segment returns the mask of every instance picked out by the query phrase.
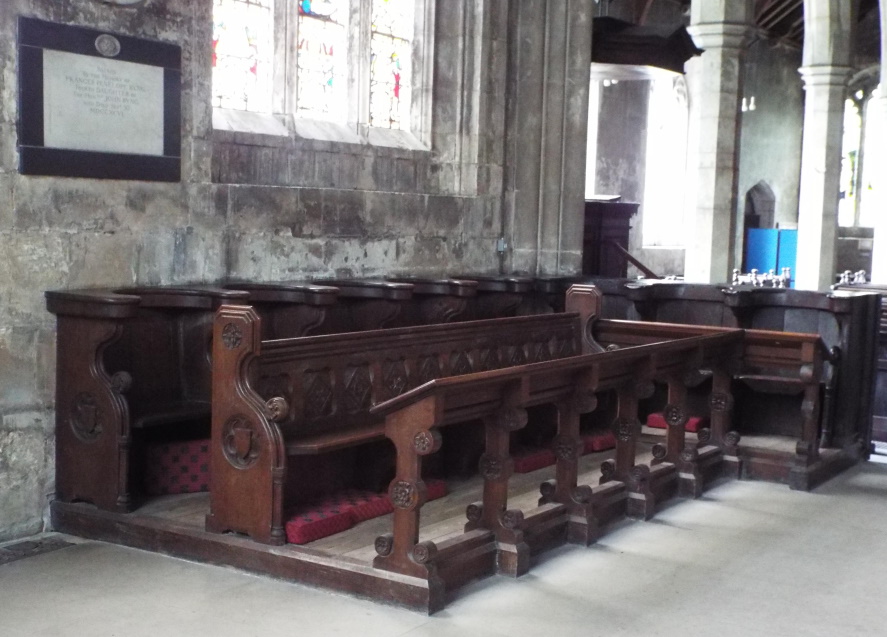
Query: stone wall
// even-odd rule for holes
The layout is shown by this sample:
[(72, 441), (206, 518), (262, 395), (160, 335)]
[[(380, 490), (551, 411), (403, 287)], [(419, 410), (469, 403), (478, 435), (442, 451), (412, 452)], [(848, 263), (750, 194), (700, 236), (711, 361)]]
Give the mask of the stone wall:
[[(211, 109), (211, 0), (146, 0), (132, 7), (117, 7), (95, 0), (1, 0), (0, 5), (0, 240), (5, 249), (0, 252), (0, 541), (40, 531), (53, 490), (54, 319), (44, 308), (43, 290), (103, 286), (216, 281), (229, 276), (262, 280), (411, 273), (499, 272), (523, 265), (534, 272), (569, 271), (579, 263), (582, 183), (569, 171), (584, 171), (584, 155), (572, 152), (585, 144), (591, 0), (563, 4), (558, 0), (510, 3), (505, 0), (437, 1), (434, 16), (433, 104), (427, 145), (358, 138), (336, 139), (284, 116), (268, 128), (232, 125), (233, 116)], [(173, 43), (182, 47), (182, 182), (174, 184), (22, 176), (17, 174), (16, 19), (27, 16)], [(546, 117), (513, 118), (528, 90), (540, 91), (549, 107)], [(506, 126), (521, 125), (519, 134), (548, 140), (531, 152), (508, 153)], [(515, 193), (524, 185), (505, 178), (517, 165), (544, 178), (526, 199)], [(557, 61), (562, 75), (545, 77), (543, 64)], [(544, 37), (531, 42), (518, 37), (535, 29)], [(550, 44), (567, 27), (573, 39)], [(495, 251), (499, 237), (505, 237), (506, 253)], [(539, 228), (545, 228), (544, 243), (536, 241)], [(549, 256), (539, 260), (533, 253), (545, 249)], [(548, 165), (553, 156), (571, 159)], [(523, 86), (516, 78), (535, 78)]]

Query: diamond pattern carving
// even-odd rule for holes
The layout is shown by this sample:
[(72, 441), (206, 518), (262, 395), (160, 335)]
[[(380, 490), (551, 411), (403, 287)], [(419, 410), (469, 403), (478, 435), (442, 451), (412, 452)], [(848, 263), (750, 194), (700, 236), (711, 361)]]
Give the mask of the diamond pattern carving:
[(330, 414), (332, 405), (332, 385), (330, 377), (329, 369), (315, 371), (306, 371), (303, 380), (303, 386), (306, 388), (304, 397), (305, 403), (305, 413), (307, 418), (316, 418)]
[(346, 368), (345, 373), (345, 382), (344, 403), (346, 411), (352, 413), (364, 410), (370, 406), (372, 390), (372, 382), (368, 365), (361, 365)]

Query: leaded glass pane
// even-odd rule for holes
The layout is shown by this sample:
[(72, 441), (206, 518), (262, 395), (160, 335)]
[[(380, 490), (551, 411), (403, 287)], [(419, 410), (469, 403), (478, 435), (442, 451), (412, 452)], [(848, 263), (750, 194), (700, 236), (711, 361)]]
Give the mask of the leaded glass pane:
[(213, 105), (219, 107), (270, 113), (272, 88), (273, 22), (272, 0), (214, 0), (213, 17), (214, 22), (212, 59), (213, 67)]
[(409, 129), (409, 111), (411, 100), (411, 61), (414, 18), (414, 0), (373, 0), (372, 15), (370, 103), (370, 125), (379, 127), (399, 129)]
[(297, 60), (298, 88), (297, 111), (300, 116), (344, 121), (346, 115), (347, 45), (346, 38), (349, 0), (299, 0), (298, 5), (298, 45)]

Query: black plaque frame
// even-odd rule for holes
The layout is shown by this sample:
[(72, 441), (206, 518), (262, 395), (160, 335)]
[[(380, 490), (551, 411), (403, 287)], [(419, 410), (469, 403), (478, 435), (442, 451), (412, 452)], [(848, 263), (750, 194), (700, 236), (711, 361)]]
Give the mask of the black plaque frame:
[[(20, 174), (174, 182), (181, 181), (181, 47), (172, 44), (157, 42), (111, 33), (120, 42), (120, 52), (111, 59), (101, 55), (96, 48), (96, 39), (107, 32), (83, 27), (64, 25), (21, 16), (18, 21), (19, 83), (19, 128), (18, 132), (19, 170)], [(43, 52), (47, 49), (162, 67), (164, 72), (164, 145), (163, 156), (87, 151), (53, 148), (44, 146)]]

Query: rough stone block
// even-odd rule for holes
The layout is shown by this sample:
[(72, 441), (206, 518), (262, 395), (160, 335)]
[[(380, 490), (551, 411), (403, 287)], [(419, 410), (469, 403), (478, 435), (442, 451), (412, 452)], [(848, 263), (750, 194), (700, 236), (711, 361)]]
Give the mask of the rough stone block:
[(289, 187), (249, 186), (233, 186), (229, 186), (229, 208), (231, 224), (238, 229), (247, 232), (260, 232), (286, 226), (294, 236), (302, 236), (304, 228), (304, 211), (299, 203), (300, 189)]
[(51, 415), (45, 412), (23, 412), (4, 415), (0, 421), (0, 517), (0, 541), (31, 535), (43, 531), (43, 513), (52, 493), (54, 480), (53, 459), (54, 451)]
[(37, 330), (32, 327), (0, 327), (0, 408), (7, 410), (31, 408), (40, 402), (40, 397), (36, 386)]
[(84, 233), (71, 236), (68, 260), (70, 267), (70, 275), (67, 281), (68, 287), (96, 287), (113, 286), (129, 284), (135, 280), (135, 268), (138, 243), (134, 235), (128, 233), (106, 234)]
[(308, 188), (304, 188), (299, 191), (300, 217), (303, 221), (302, 233), (304, 237), (322, 235), (325, 212), (323, 191), (318, 189)]
[(0, 251), (0, 281), (16, 283), (0, 287), (0, 325), (49, 325), (52, 317), (45, 311), (44, 290), (68, 287), (70, 266), (68, 241), (65, 237), (41, 233), (0, 233), (0, 241), (4, 249)]
[(461, 231), (463, 218), (466, 207), (464, 198), (447, 196), (428, 196), (427, 207), (419, 227), (420, 232), (424, 235), (451, 235)]

